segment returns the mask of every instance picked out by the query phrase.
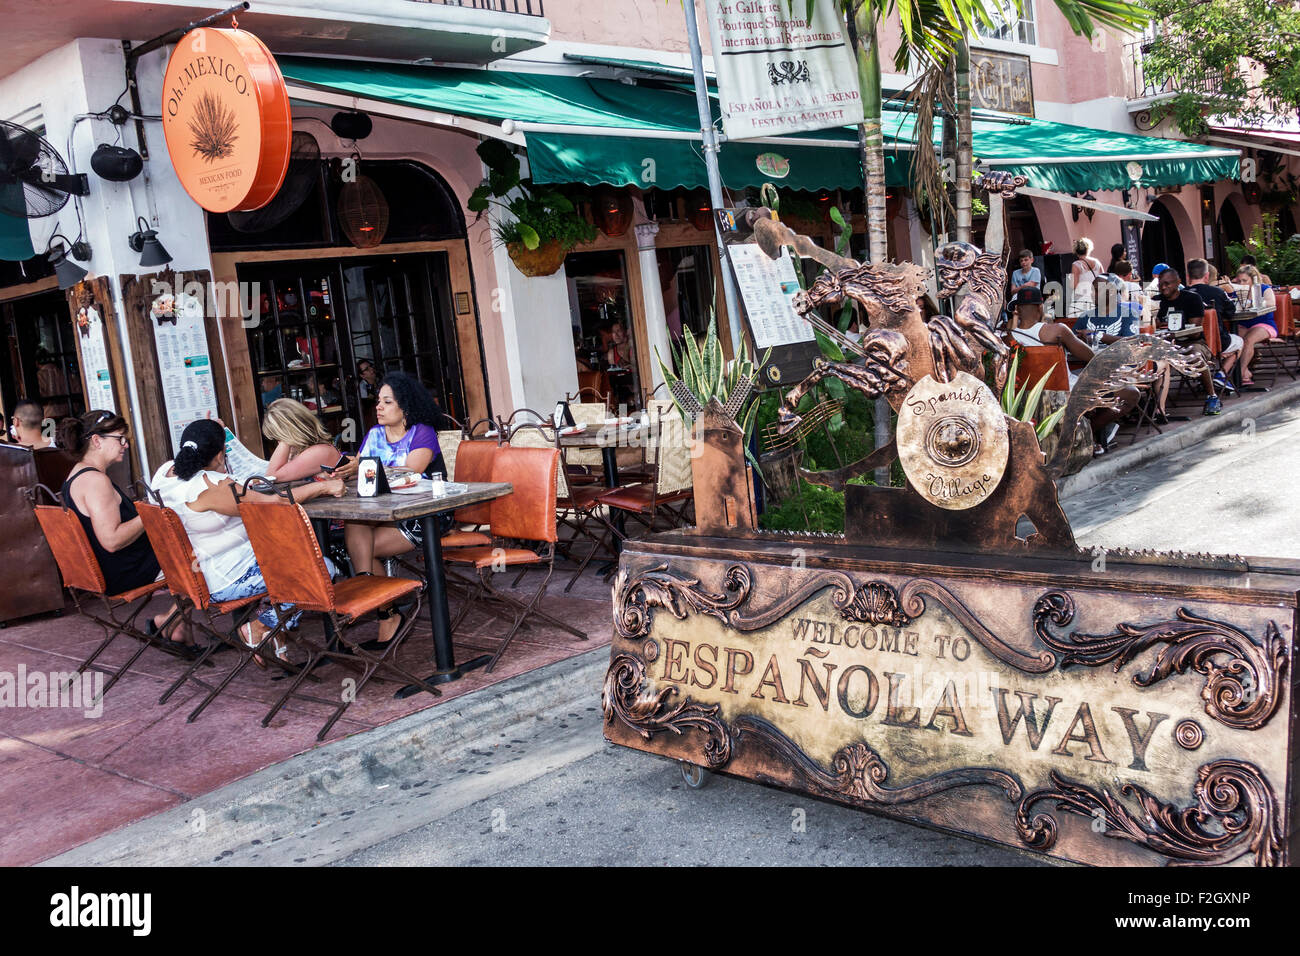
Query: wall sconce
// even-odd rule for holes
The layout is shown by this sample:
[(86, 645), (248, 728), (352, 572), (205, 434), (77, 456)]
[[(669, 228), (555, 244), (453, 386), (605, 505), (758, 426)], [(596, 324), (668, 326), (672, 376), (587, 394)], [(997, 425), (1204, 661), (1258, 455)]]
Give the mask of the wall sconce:
[[(1084, 207), (1083, 211), (1090, 223), (1092, 221), (1096, 211), (1090, 207)], [(1096, 201), (1096, 197), (1090, 190), (1085, 192), (1085, 193), (1081, 198), (1087, 201), (1094, 202)]]
[(163, 266), (171, 262), (172, 258), (157, 238), (157, 232), (149, 228), (146, 220), (142, 216), (137, 219), (137, 231), (128, 238), (128, 242), (132, 250), (140, 254), (140, 266), (147, 268), (154, 268)]
[[(87, 274), (87, 270), (70, 260), (74, 259), (88, 262), (92, 256), (89, 244), (81, 240), (71, 243), (63, 234), (55, 233), (51, 238), (47, 248), (47, 259), (54, 268), (60, 290), (65, 290), (78, 284)], [(57, 249), (53, 246), (55, 239), (61, 239), (62, 243)]]

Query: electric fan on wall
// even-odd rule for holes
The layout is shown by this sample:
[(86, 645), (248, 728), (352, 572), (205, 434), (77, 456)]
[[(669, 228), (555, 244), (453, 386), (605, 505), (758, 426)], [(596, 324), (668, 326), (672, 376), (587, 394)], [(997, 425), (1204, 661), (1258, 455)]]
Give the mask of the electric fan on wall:
[(294, 131), (292, 139), (290, 160), (285, 178), (278, 192), (266, 205), (254, 210), (227, 212), (227, 219), (232, 227), (241, 233), (256, 233), (268, 230), (288, 219), (307, 200), (320, 179), (320, 149), (317, 141), (311, 134), (301, 131)]
[(85, 196), (89, 191), (87, 175), (71, 173), (60, 154), (39, 134), (23, 126), (0, 120), (0, 213), (20, 218), (34, 219), (51, 215), (63, 208), (71, 195)]

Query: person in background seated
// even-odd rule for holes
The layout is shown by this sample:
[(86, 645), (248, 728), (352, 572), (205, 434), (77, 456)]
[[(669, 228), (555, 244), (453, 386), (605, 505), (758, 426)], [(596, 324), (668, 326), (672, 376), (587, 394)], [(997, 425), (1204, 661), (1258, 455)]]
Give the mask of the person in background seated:
[(280, 376), (265, 376), (260, 379), (261, 395), (261, 401), (264, 408), (268, 407), (273, 402), (282, 397), (283, 393), (283, 385)]
[(1264, 312), (1254, 319), (1237, 323), (1244, 342), (1239, 353), (1228, 354), (1222, 361), (1224, 375), (1229, 374), (1237, 361), (1241, 361), (1241, 383), (1243, 388), (1253, 386), (1253, 380), (1250, 376), (1250, 365), (1253, 360), (1255, 349), (1260, 342), (1277, 338), (1279, 334), (1275, 320), (1276, 298), (1270, 283), (1266, 282), (1256, 267), (1250, 264), (1242, 264), (1237, 271), (1236, 284), (1242, 286), (1261, 285)]
[[(386, 468), (400, 466), (422, 474), (447, 473), (436, 432), (438, 409), (432, 397), (418, 380), (404, 372), (389, 372), (379, 390), (376, 411), (377, 424), (367, 433), (357, 458), (377, 457)], [(406, 519), (395, 524), (348, 521), (345, 525), (345, 543), (355, 571), (359, 574), (387, 575), (383, 560), (423, 547), (423, 525), (420, 519)], [(379, 638), (369, 646), (377, 650), (392, 637), (401, 622), (397, 615), (380, 617)]]
[[(1010, 332), (1015, 342), (1025, 346), (1060, 345), (1071, 356), (1086, 363), (1094, 357), (1094, 350), (1081, 340), (1068, 325), (1060, 322), (1044, 322), (1042, 315), (1043, 296), (1037, 288), (1021, 290), (1014, 302), (1010, 320)], [(1093, 454), (1104, 454), (1119, 430), (1118, 421), (1137, 405), (1140, 395), (1136, 388), (1129, 386), (1118, 393), (1121, 403), (1120, 410), (1098, 409), (1089, 415), (1096, 437)], [(1067, 369), (1070, 385), (1074, 386), (1078, 376)]]
[[(1159, 297), (1158, 326), (1166, 326), (1168, 312), (1175, 311), (1182, 314), (1184, 327), (1203, 324), (1204, 318), (1204, 305), (1198, 293), (1190, 289), (1183, 288), (1181, 276), (1175, 268), (1165, 268), (1158, 277)], [(1204, 416), (1221, 414), (1222, 404), (1216, 393), (1213, 375), (1210, 369), (1212, 357), (1202, 332), (1194, 338), (1174, 342), (1178, 347), (1190, 347), (1197, 352), (1206, 363), (1206, 368), (1201, 374), (1201, 381), (1207, 396), (1203, 410)], [(1157, 424), (1166, 424), (1169, 420), (1166, 410), (1166, 402), (1171, 376), (1167, 363), (1161, 363), (1162, 375), (1159, 386), (1157, 409), (1154, 418)]]
[[(165, 505), (178, 514), (188, 536), (213, 602), (225, 602), (265, 592), (265, 583), (239, 513), (233, 490), (235, 483), (225, 460), (225, 427), (210, 418), (191, 422), (181, 434), (180, 448), (174, 460), (164, 463), (154, 475), (151, 485)], [(268, 631), (275, 627), (279, 618), (276, 609), (268, 608), (239, 628), (240, 637), (248, 647), (256, 647)], [(299, 504), (324, 495), (341, 496), (344, 492), (344, 481), (335, 478), (296, 488), (293, 495)], [(271, 641), (272, 651), (282, 661), (288, 661), (287, 643), (278, 636)], [(251, 500), (279, 500), (274, 496), (248, 491)]]
[(12, 431), (15, 443), (35, 450), (52, 447), (53, 443), (45, 434), (43, 428), (43, 409), (40, 403), (30, 400), (21, 400), (15, 405), (12, 420)]
[(1013, 296), (1023, 288), (1030, 287), (1036, 287), (1041, 288), (1042, 282), (1041, 271), (1034, 266), (1034, 258), (1032, 252), (1028, 249), (1021, 249), (1018, 255), (1019, 268), (1012, 272), (1010, 282), (1010, 295)]
[(283, 398), (272, 403), (265, 413), (262, 430), (265, 437), (278, 443), (269, 461), (268, 472), (278, 481), (294, 481), (319, 476), (322, 467), (335, 467), (339, 462), (340, 454), (318, 418), (302, 404), (291, 399)]
[[(1257, 259), (1254, 255), (1248, 254), (1244, 254), (1238, 266), (1238, 274), (1241, 270), (1241, 267), (1246, 266), (1254, 267), (1258, 273), (1261, 283), (1270, 286), (1273, 284), (1270, 277), (1258, 271), (1258, 264)], [(1242, 284), (1239, 279), (1237, 284)]]
[[(63, 419), (58, 428), (58, 445), (80, 458), (61, 488), (62, 502), (78, 516), (104, 576), (107, 593), (114, 596), (158, 581), (161, 570), (134, 505), (107, 475), (107, 468), (124, 458), (129, 439), (125, 420), (111, 410), (92, 410), (78, 417)], [(175, 643), (193, 646), (192, 638), (187, 624), (179, 619), (171, 625), (166, 636)], [(152, 616), (145, 629), (155, 636), (175, 610), (174, 603), (166, 612)]]
[[(1235, 316), (1236, 310), (1235, 300), (1216, 284), (1217, 270), (1205, 260), (1197, 258), (1187, 262), (1187, 281), (1189, 290), (1197, 294), (1206, 308), (1215, 309), (1219, 325), (1220, 361), (1228, 355), (1240, 351), (1244, 342), (1241, 336), (1231, 333), (1229, 321)], [(1213, 372), (1213, 379), (1218, 393), (1229, 394), (1236, 390), (1221, 369)]]

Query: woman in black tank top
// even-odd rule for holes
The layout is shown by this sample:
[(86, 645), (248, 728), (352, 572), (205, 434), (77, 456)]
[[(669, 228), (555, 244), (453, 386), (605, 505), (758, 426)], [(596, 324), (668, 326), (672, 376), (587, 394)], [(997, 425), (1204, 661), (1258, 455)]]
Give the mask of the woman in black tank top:
[[(158, 580), (160, 568), (134, 504), (106, 475), (107, 468), (123, 458), (128, 444), (125, 421), (113, 412), (98, 410), (61, 422), (57, 441), (59, 446), (78, 454), (80, 459), (62, 486), (62, 501), (77, 515), (104, 576), (108, 595), (119, 594)], [(169, 610), (152, 618), (154, 626), (159, 628), (173, 612)], [(171, 636), (174, 641), (184, 641), (185, 634), (174, 628)]]

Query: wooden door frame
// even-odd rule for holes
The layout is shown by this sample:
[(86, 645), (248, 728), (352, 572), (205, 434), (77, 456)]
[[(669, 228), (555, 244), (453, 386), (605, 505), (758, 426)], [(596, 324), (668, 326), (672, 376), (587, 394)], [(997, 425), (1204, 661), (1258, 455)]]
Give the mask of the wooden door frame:
[[(349, 246), (302, 249), (251, 250), (212, 254), (213, 276), (216, 283), (238, 283), (238, 266), (328, 259), (332, 260), (440, 252), (448, 255), (448, 272), (451, 284), (452, 319), (459, 349), (463, 391), (471, 419), (487, 417), (489, 408), (484, 358), (481, 346), (480, 311), (474, 289), (467, 239), (458, 239), (384, 244), (366, 250)], [(232, 405), (231, 426), (245, 446), (260, 447), (260, 418), (246, 332), (242, 317), (222, 313), (220, 320), (221, 337), (226, 358), (226, 378)], [(470, 309), (468, 313), (458, 313), (455, 302), (458, 292), (469, 295)], [(223, 311), (227, 303), (223, 300), (219, 306)]]

